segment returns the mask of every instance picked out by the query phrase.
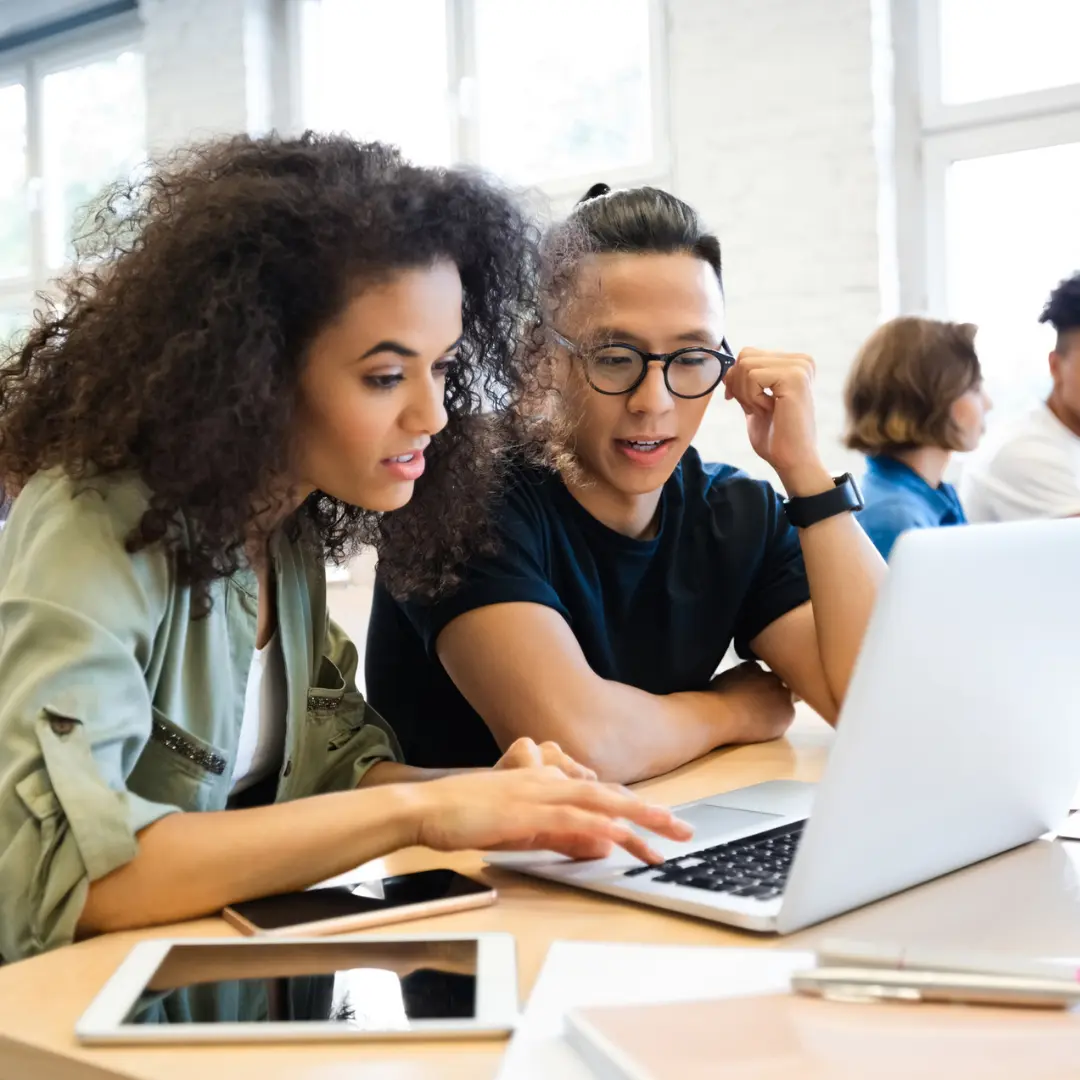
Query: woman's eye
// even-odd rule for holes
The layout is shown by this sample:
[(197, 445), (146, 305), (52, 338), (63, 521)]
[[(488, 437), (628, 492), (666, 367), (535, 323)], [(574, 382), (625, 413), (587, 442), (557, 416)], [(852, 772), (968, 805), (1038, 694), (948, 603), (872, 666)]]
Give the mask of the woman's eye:
[(403, 373), (372, 374), (364, 377), (365, 384), (375, 389), (382, 390), (387, 390), (392, 389), (401, 383), (404, 377)]
[(459, 360), (458, 356), (448, 356), (441, 359), (434, 364), (432, 369), (435, 375), (439, 377), (443, 377), (458, 364)]

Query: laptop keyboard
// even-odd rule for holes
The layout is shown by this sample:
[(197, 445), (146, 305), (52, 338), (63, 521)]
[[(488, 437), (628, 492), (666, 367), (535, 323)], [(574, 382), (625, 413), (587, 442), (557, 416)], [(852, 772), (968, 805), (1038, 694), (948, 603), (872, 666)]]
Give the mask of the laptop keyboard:
[(627, 877), (642, 876), (645, 880), (674, 884), (737, 896), (766, 900), (776, 898), (782, 894), (805, 823), (801, 821), (741, 839), (679, 856), (659, 865), (637, 867), (626, 872)]

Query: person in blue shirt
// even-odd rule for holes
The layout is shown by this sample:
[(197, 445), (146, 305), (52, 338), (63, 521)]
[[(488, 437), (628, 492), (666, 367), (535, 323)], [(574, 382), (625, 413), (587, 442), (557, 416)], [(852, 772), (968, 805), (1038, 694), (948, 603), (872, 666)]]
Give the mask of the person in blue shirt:
[(882, 556), (887, 559), (899, 535), (909, 529), (966, 524), (964, 512), (956, 490), (942, 479), (954, 453), (975, 450), (985, 429), (985, 418), (992, 405), (983, 385), (981, 367), (974, 345), (976, 326), (914, 317), (899, 317), (879, 327), (861, 347), (848, 378), (845, 393), (847, 420), (845, 445), (868, 455), (867, 469), (861, 485), (865, 507), (856, 517)]
[[(605, 779), (624, 783), (665, 772), (725, 744), (767, 740), (781, 735), (791, 721), (793, 692), (831, 721), (837, 716), (885, 566), (849, 512), (857, 502), (850, 477), (837, 482), (824, 467), (816, 443), (812, 389), (815, 366), (810, 356), (744, 347), (735, 358), (728, 349), (719, 242), (686, 203), (654, 187), (614, 192), (599, 184), (547, 238), (545, 392), (534, 408), (564, 434), (554, 469), (519, 461), (496, 517), (497, 535), (488, 552), (467, 561), (458, 589), (435, 603), (398, 602), (382, 587), (374, 598), (367, 657), (367, 692), (399, 732), (407, 761), (482, 766), (518, 731), (540, 742), (555, 741)], [(742, 410), (718, 414), (717, 422), (745, 421), (752, 449), (777, 472), (791, 500), (729, 465), (704, 462), (691, 444), (716, 390)], [(732, 642), (747, 664), (716, 674)]]

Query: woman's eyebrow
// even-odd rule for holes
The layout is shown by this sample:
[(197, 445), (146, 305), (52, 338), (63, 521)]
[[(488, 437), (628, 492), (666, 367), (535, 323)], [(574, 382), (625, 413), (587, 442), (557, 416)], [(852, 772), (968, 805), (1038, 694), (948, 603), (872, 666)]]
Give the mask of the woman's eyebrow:
[[(419, 353), (395, 340), (388, 339), (379, 342), (366, 351), (359, 359), (364, 360), (380, 353), (387, 352), (406, 358), (418, 358)], [(443, 354), (450, 352), (459, 347), (463, 341), (463, 336), (457, 339), (443, 350)]]
[(360, 359), (363, 360), (379, 353), (386, 352), (392, 353), (405, 358), (414, 358), (418, 356), (417, 352), (398, 342), (393, 340), (383, 340), (378, 343), (363, 353)]

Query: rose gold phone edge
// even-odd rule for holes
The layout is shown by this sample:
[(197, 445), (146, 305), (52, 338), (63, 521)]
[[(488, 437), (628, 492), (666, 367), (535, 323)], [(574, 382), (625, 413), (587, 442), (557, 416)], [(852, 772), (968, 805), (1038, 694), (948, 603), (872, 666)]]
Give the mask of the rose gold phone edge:
[(299, 923), (267, 930), (260, 928), (228, 905), (220, 912), (226, 922), (246, 935), (264, 938), (302, 936), (328, 936), (440, 915), (449, 914), (493, 905), (497, 899), (497, 891), (493, 887), (486, 891), (465, 896), (436, 899), (380, 911), (344, 916), (307, 923)]

